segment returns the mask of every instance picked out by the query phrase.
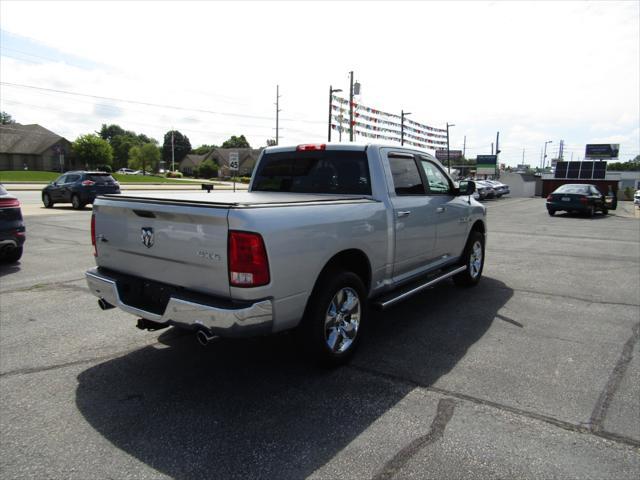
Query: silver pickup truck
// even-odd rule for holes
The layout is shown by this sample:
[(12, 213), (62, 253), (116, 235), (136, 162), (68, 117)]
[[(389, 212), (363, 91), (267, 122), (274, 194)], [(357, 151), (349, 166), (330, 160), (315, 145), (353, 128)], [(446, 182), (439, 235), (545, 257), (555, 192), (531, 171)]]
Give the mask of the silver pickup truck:
[(117, 307), (138, 317), (138, 328), (153, 330), (171, 325), (193, 330), (203, 345), (216, 338), (261, 335), (295, 329), (306, 344), (305, 348), (327, 364), (338, 364), (348, 359), (359, 343), (367, 327), (369, 307), (386, 308), (451, 276), (457, 285), (474, 286), (482, 275), (487, 228), (485, 207), (473, 199), (474, 182), (454, 183), (436, 159), (420, 150), (378, 145), (321, 144), (266, 148), (260, 156), (247, 192), (140, 194), (103, 195), (94, 202), (91, 231), (97, 267), (86, 272), (87, 283), (103, 310)]

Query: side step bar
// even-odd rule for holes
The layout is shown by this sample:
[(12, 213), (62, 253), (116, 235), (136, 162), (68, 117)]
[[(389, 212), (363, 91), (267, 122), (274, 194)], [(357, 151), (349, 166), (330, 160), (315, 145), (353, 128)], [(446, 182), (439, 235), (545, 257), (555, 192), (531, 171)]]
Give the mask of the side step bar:
[(464, 270), (468, 268), (466, 265), (456, 267), (450, 270), (446, 270), (436, 277), (429, 277), (424, 283), (420, 283), (417, 285), (413, 283), (406, 287), (374, 300), (373, 306), (378, 309), (383, 310), (411, 297), (412, 296), (444, 280), (464, 271)]

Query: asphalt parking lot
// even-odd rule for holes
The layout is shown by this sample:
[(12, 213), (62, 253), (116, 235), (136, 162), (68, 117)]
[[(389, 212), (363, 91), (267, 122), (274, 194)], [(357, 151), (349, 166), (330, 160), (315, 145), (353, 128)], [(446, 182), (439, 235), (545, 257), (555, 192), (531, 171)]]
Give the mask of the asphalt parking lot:
[(589, 218), (560, 214), (549, 218), (542, 199), (504, 199), (487, 203), (489, 234), (484, 277), (478, 287), (466, 290), (446, 282), (386, 312), (374, 314), (369, 336), (351, 365), (335, 370), (321, 370), (307, 363), (288, 334), (262, 339), (223, 341), (202, 349), (193, 338), (170, 329), (152, 333), (135, 329), (135, 318), (118, 310), (100, 311), (85, 285), (83, 272), (93, 265), (89, 231), (90, 208), (79, 212), (63, 207), (51, 213), (34, 205), (26, 217), (27, 243), (21, 264), (0, 268), (0, 473), (3, 478), (143, 478), (324, 478), (328, 479), (453, 478), (539, 478), (638, 479), (640, 468), (640, 223), (627, 203), (614, 215)]

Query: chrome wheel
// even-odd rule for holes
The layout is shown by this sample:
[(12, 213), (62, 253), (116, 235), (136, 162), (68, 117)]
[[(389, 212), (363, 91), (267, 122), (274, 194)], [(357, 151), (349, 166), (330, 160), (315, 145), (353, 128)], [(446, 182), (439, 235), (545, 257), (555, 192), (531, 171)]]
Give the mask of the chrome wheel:
[(470, 275), (473, 279), (477, 278), (480, 274), (482, 267), (483, 254), (482, 249), (482, 245), (480, 241), (476, 241), (473, 245), (470, 257), (469, 264), (469, 271)]
[(361, 309), (359, 297), (357, 293), (353, 288), (346, 287), (339, 290), (334, 296), (326, 312), (324, 330), (326, 343), (330, 350), (335, 353), (342, 353), (349, 349), (356, 337), (360, 323)]

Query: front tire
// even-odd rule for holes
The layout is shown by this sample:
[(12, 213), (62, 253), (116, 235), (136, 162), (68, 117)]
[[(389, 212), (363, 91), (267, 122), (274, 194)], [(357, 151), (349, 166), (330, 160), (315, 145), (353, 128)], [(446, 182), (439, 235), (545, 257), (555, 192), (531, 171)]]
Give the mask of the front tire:
[(548, 212), (548, 213), (550, 216), (554, 216), (556, 212), (557, 211), (549, 209)]
[(352, 272), (344, 271), (331, 271), (324, 274), (319, 281), (310, 300), (300, 330), (305, 350), (311, 354), (315, 360), (326, 366), (334, 367), (345, 363), (350, 359), (360, 342), (363, 335), (363, 330), (366, 326), (368, 315), (366, 289), (360, 277)]
[(482, 274), (484, 263), (485, 241), (484, 235), (477, 231), (472, 231), (467, 242), (463, 255), (463, 263), (467, 268), (462, 272), (454, 276), (453, 280), (456, 285), (466, 287), (476, 286), (480, 280)]
[(603, 215), (606, 215), (604, 216), (608, 215), (608, 208), (603, 208), (602, 211)]

